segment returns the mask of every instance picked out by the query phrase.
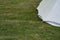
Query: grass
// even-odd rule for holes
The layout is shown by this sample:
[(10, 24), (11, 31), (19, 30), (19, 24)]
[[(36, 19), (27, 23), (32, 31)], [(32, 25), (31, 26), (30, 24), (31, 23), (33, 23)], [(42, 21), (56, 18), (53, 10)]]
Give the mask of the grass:
[(41, 0), (0, 0), (0, 40), (60, 40), (60, 28), (55, 27), (48, 24), (42, 21), (37, 15), (37, 13), (36, 8), (39, 3)]

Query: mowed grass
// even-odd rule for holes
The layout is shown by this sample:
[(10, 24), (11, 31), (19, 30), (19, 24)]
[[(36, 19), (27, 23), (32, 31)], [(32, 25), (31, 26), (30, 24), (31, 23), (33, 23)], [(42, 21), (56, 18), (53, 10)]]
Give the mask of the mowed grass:
[(60, 28), (55, 27), (48, 24), (44, 22), (37, 16), (37, 12), (36, 8), (41, 0), (0, 0), (0, 40), (60, 40)]

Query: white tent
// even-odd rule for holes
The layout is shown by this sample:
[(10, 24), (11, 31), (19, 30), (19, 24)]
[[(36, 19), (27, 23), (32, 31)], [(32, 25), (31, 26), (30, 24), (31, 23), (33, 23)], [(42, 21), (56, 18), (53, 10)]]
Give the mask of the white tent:
[(42, 0), (38, 7), (37, 8), (38, 12), (38, 16), (44, 21), (49, 24), (53, 25), (54, 26), (60, 27), (60, 0)]

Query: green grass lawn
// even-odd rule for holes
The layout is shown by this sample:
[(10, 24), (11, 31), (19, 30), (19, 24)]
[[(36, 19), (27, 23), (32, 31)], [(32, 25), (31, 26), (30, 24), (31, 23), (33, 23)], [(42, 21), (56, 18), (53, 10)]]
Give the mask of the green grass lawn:
[(44, 22), (40, 19), (39, 18), (37, 15), (37, 11), (36, 8), (39, 3), (41, 0), (0, 0), (0, 40), (60, 40), (60, 28), (55, 27), (48, 24)]

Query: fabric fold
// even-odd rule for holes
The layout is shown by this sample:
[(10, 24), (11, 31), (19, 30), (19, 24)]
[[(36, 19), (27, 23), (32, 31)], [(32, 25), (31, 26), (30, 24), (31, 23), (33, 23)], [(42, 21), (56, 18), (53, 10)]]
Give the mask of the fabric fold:
[(42, 0), (38, 7), (37, 6), (38, 14), (38, 15), (41, 19), (49, 24), (53, 25), (54, 26), (60, 27), (60, 0)]

